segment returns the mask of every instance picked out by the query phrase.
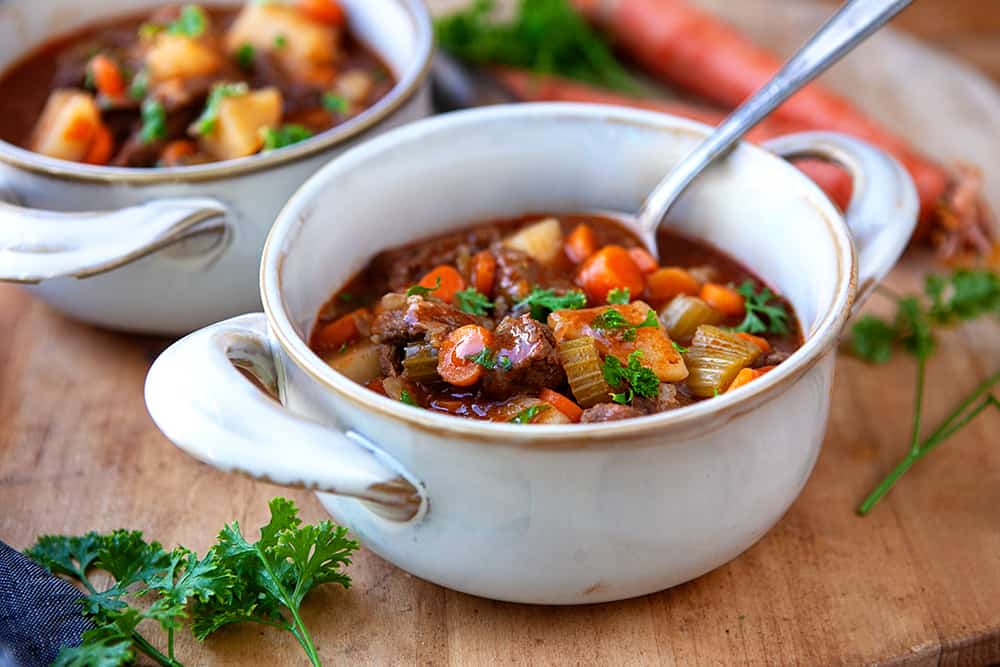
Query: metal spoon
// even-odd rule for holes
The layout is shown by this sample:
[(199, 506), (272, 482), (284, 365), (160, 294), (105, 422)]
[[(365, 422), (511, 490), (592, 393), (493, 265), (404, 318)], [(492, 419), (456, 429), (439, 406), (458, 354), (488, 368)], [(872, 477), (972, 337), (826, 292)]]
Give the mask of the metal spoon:
[(657, 255), (656, 231), (674, 204), (698, 174), (733, 147), (745, 134), (793, 94), (840, 59), (910, 4), (912, 0), (850, 0), (815, 33), (810, 39), (782, 68), (773, 78), (738, 108), (697, 147), (668, 173), (647, 198), (636, 216), (616, 215), (619, 220), (638, 234), (653, 254)]

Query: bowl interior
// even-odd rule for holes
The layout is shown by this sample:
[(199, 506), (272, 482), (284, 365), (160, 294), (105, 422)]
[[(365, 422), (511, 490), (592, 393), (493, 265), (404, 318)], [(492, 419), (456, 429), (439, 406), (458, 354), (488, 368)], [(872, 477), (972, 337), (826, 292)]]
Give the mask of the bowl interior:
[[(323, 170), (294, 197), (277, 224), (265, 256), (264, 283), (280, 284), (282, 307), (299, 337), (306, 339), (319, 307), (378, 251), (481, 220), (539, 212), (568, 212), (598, 209), (634, 212), (666, 171), (698, 142), (706, 128), (666, 116), (571, 105), (523, 105), (454, 114), (394, 131), (340, 157)], [(672, 213), (672, 223), (685, 234), (705, 240), (744, 263), (791, 301), (807, 336), (814, 335), (831, 312), (842, 306), (850, 290), (851, 248), (836, 210), (815, 186), (786, 163), (759, 149), (743, 145), (728, 159), (700, 176)]]

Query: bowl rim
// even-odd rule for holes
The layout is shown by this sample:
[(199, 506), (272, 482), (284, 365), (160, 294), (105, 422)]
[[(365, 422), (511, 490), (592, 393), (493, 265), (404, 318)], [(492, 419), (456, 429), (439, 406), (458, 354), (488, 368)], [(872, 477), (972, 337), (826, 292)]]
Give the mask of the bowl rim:
[(49, 177), (76, 182), (137, 185), (149, 185), (204, 182), (231, 178), (304, 160), (359, 137), (394, 114), (419, 91), (429, 72), (433, 53), (433, 29), (428, 8), (422, 0), (391, 0), (406, 10), (416, 35), (416, 56), (392, 89), (381, 100), (358, 115), (303, 142), (268, 153), (200, 165), (160, 168), (115, 167), (88, 165), (45, 156), (0, 139), (0, 164)]
[(499, 106), (462, 111), (425, 119), (391, 131), (337, 157), (303, 184), (283, 207), (266, 240), (261, 263), (260, 284), (263, 307), (272, 336), (296, 366), (333, 394), (358, 408), (435, 435), (522, 446), (579, 447), (582, 440), (588, 445), (656, 435), (660, 437), (693, 427), (716, 427), (718, 419), (730, 420), (779, 397), (836, 346), (840, 334), (849, 318), (857, 289), (857, 253), (845, 219), (817, 185), (787, 161), (745, 141), (735, 149), (775, 162), (794, 180), (825, 223), (837, 257), (838, 274), (832, 303), (803, 345), (780, 367), (739, 391), (672, 411), (606, 423), (526, 426), (462, 418), (402, 404), (364, 388), (328, 367), (297, 333), (284, 302), (281, 272), (285, 257), (284, 240), (308, 220), (312, 202), (333, 175), (359, 166), (371, 157), (431, 134), (446, 134), (454, 128), (515, 120), (528, 123), (534, 119), (611, 122), (656, 131), (677, 131), (703, 138), (713, 127), (662, 113), (601, 105), (570, 103), (538, 103)]

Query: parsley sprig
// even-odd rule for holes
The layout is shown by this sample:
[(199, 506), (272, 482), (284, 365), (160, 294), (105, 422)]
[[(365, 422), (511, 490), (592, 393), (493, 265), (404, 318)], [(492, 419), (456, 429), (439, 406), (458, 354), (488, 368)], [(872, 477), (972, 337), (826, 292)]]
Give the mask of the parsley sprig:
[(512, 360), (506, 356), (497, 356), (490, 348), (485, 347), (476, 354), (467, 356), (466, 359), (475, 363), (488, 370), (494, 370), (498, 367), (506, 371), (512, 370), (513, 366)]
[(143, 143), (151, 143), (166, 138), (167, 134), (167, 116), (165, 108), (161, 102), (152, 98), (147, 98), (141, 106), (141, 112), (142, 126), (140, 132), (140, 138)]
[(474, 288), (469, 288), (456, 292), (455, 297), (455, 303), (459, 309), (467, 313), (478, 316), (488, 316), (488, 310), (494, 308), (494, 303), (481, 293)]
[[(320, 665), (317, 652), (298, 612), (304, 597), (317, 585), (335, 582), (349, 588), (350, 578), (340, 570), (351, 562), (350, 555), (359, 545), (346, 537), (346, 530), (327, 521), (303, 526), (294, 503), (281, 497), (270, 502), (271, 521), (260, 530), (260, 540), (251, 543), (243, 535), (237, 522), (225, 527), (204, 559), (182, 546), (167, 553), (158, 542), (146, 542), (141, 532), (120, 530), (102, 536), (92, 532), (82, 536), (42, 536), (26, 553), (51, 572), (80, 582), (88, 592), (83, 601), (83, 613), (97, 626), (83, 635), (82, 646), (63, 648), (55, 664), (61, 667), (115, 667), (133, 662), (137, 650), (165, 667), (183, 667), (174, 656), (174, 636), (189, 618), (194, 635), (200, 641), (227, 624), (250, 621), (287, 630), (299, 641), (313, 665)], [(157, 648), (140, 625), (156, 622), (166, 635), (165, 648)], [(114, 581), (109, 587), (99, 590), (88, 573), (103, 569)], [(134, 603), (140, 598), (148, 603), (143, 608)]]
[(785, 306), (769, 288), (765, 286), (758, 292), (755, 288), (753, 281), (747, 280), (736, 289), (744, 297), (746, 313), (744, 320), (733, 330), (754, 334), (763, 334), (784, 335), (789, 332), (789, 315)]
[(529, 307), (532, 317), (536, 320), (544, 322), (551, 311), (579, 309), (586, 307), (587, 299), (583, 292), (578, 290), (570, 290), (558, 296), (553, 289), (542, 289), (536, 286), (527, 297), (517, 302), (515, 308)]
[(406, 296), (420, 296), (425, 297), (441, 288), (442, 283), (440, 275), (438, 276), (434, 287), (429, 288), (418, 284), (410, 287), (405, 292)]
[(267, 151), (280, 149), (309, 139), (314, 136), (311, 130), (302, 125), (293, 123), (279, 126), (275, 128), (263, 128), (261, 131), (263, 142), (262, 150)]
[(595, 329), (616, 333), (625, 341), (632, 341), (636, 339), (638, 328), (656, 328), (660, 326), (659, 319), (653, 310), (647, 311), (645, 320), (637, 325), (631, 325), (620, 312), (612, 308), (608, 308), (593, 319), (590, 326)]
[(550, 406), (544, 405), (534, 405), (526, 408), (521, 411), (514, 417), (510, 421), (510, 423), (525, 424), (531, 423), (539, 414), (549, 409)]
[(203, 35), (206, 31), (208, 27), (208, 18), (203, 9), (197, 5), (190, 4), (183, 7), (177, 19), (166, 26), (166, 30), (168, 34), (197, 38)]
[(217, 127), (220, 108), (223, 100), (229, 97), (241, 96), (249, 93), (249, 87), (245, 82), (229, 83), (223, 83), (215, 84), (208, 97), (204, 110), (194, 124), (195, 130), (199, 135), (211, 135)]
[(624, 305), (629, 303), (631, 299), (630, 289), (626, 287), (627, 288), (613, 288), (608, 292), (606, 300), (608, 304)]
[(883, 363), (889, 361), (897, 345), (917, 359), (914, 413), (909, 452), (867, 497), (858, 508), (858, 514), (866, 515), (912, 466), (989, 408), (1000, 408), (1000, 399), (991, 391), (1000, 381), (1000, 371), (990, 376), (961, 401), (952, 412), (929, 436), (921, 440), (923, 401), (926, 383), (926, 363), (937, 347), (933, 327), (975, 319), (987, 314), (1000, 315), (1000, 276), (990, 271), (961, 269), (948, 276), (932, 275), (927, 277), (923, 296), (900, 296), (884, 290), (879, 291), (896, 303), (896, 314), (889, 320), (870, 315), (863, 316), (853, 326), (849, 345), (855, 355), (871, 363)]
[(654, 371), (641, 363), (642, 351), (636, 350), (629, 355), (627, 365), (623, 365), (617, 357), (608, 355), (605, 359), (602, 371), (605, 379), (612, 388), (624, 388), (621, 392), (611, 394), (612, 401), (621, 404), (630, 404), (635, 396), (650, 398), (655, 397), (659, 392), (659, 380)]

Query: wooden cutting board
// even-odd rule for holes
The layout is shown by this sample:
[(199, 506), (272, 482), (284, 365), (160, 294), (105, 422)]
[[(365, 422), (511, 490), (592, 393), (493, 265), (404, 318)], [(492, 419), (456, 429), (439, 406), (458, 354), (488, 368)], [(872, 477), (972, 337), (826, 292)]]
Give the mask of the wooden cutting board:
[[(916, 468), (869, 518), (857, 518), (852, 509), (904, 452), (912, 404), (913, 364), (903, 357), (876, 369), (844, 356), (839, 362), (828, 437), (812, 478), (784, 519), (759, 543), (735, 561), (699, 579), (659, 594), (620, 603), (578, 608), (546, 608), (497, 603), (452, 592), (414, 578), (362, 550), (351, 568), (354, 589), (322, 589), (306, 602), (304, 615), (326, 664), (845, 664), (970, 665), (1000, 662), (1000, 418), (985, 415)], [(38, 534), (138, 528), (169, 546), (179, 542), (203, 552), (226, 521), (254, 527), (265, 521), (267, 500), (280, 493), (297, 500), (308, 522), (325, 516), (314, 496), (216, 472), (175, 450), (150, 423), (141, 398), (145, 372), (166, 342), (99, 331), (64, 319), (12, 287), (0, 287), (0, 538), (17, 548), (29, 546)], [(972, 159), (986, 167), (995, 206), (1000, 165), (996, 134), (1000, 95), (988, 82), (946, 57), (901, 36), (886, 33), (829, 76), (833, 85), (852, 92), (861, 104), (940, 157)], [(927, 424), (938, 422), (967, 390), (1000, 366), (1000, 336), (994, 323), (983, 323), (947, 332), (929, 371)], [(187, 665), (307, 665), (295, 642), (274, 630), (251, 627), (228, 630), (201, 646), (182, 640), (178, 657)], [(823, 18), (823, 8), (778, 0), (712, 1), (740, 24), (784, 50), (792, 48)], [(911, 254), (889, 280), (896, 289), (916, 288), (929, 259)], [(778, 3), (785, 12), (767, 12)]]

